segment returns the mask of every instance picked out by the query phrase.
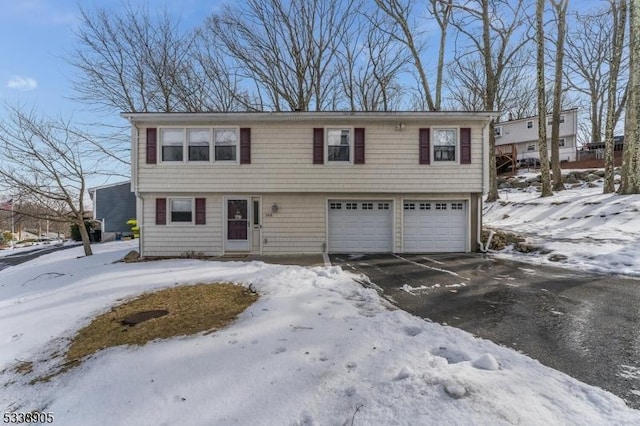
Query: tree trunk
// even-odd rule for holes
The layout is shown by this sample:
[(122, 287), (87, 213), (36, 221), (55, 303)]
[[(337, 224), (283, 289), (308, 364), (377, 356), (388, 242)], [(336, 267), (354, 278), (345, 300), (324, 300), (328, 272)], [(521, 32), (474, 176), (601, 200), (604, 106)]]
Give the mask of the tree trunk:
[(558, 22), (558, 32), (557, 36), (554, 84), (553, 115), (551, 142), (552, 143), (551, 152), (551, 161), (553, 176), (553, 191), (560, 191), (565, 189), (562, 179), (562, 174), (560, 166), (559, 149), (560, 117), (562, 102), (562, 98), (564, 46), (566, 27), (566, 15), (568, 0), (560, 0), (551, 2), (556, 10)]
[(82, 241), (85, 256), (91, 256), (92, 252), (89, 234), (86, 229), (83, 218), (81, 216), (75, 219), (75, 222), (78, 226)]
[(612, 52), (610, 60), (610, 76), (608, 88), (607, 114), (606, 118), (605, 135), (605, 172), (603, 189), (603, 193), (611, 193), (615, 191), (614, 177), (614, 129), (616, 121), (616, 102), (617, 86), (622, 53), (624, 46), (624, 30), (626, 22), (626, 0), (611, 0), (611, 10), (614, 24), (612, 38)]
[(544, 0), (536, 0), (536, 30), (537, 52), (537, 82), (538, 104), (538, 114), (539, 128), (538, 137), (542, 187), (541, 192), (541, 197), (545, 197), (553, 195), (551, 188), (550, 179), (548, 153), (546, 135), (546, 102), (544, 72), (544, 29), (543, 25), (544, 5)]
[[(482, 52), (486, 78), (485, 87), (485, 103), (488, 111), (493, 111), (495, 103), (497, 83), (495, 73), (492, 64), (492, 58), (490, 34), (491, 30), (490, 23), (491, 17), (490, 17), (488, 0), (482, 0), (482, 7), (483, 39), (483, 50)], [(494, 124), (492, 120), (489, 129), (489, 189), (486, 201), (490, 203), (499, 199), (497, 183), (497, 172), (495, 154), (495, 135)]]
[(640, 67), (635, 63), (640, 57), (640, 0), (630, 0), (629, 39), (629, 54), (630, 60), (627, 105), (625, 123), (625, 140), (623, 156), (621, 185), (618, 191), (623, 194), (635, 194), (640, 193), (640, 177), (638, 163), (638, 148), (640, 145), (640, 132), (638, 120), (640, 119)]

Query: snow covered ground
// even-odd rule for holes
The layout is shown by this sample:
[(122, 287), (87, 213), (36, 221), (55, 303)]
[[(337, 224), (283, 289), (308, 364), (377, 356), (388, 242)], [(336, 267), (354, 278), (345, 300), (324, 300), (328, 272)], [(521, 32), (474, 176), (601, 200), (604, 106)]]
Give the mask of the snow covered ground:
[[(606, 273), (640, 276), (640, 202), (640, 195), (623, 196), (614, 194), (602, 195), (602, 181), (595, 181), (592, 189), (586, 184), (556, 193), (552, 197), (540, 198), (534, 187), (524, 191), (515, 190), (501, 191), (499, 201), (485, 204), (484, 226), (515, 232), (526, 236), (527, 240), (545, 249), (541, 252), (524, 254), (511, 250), (500, 252), (498, 256), (534, 263), (552, 263), (559, 266)], [(563, 254), (568, 258), (561, 262), (553, 262), (548, 259), (553, 254)], [(535, 175), (523, 174), (525, 179)]]
[[(640, 424), (640, 412), (630, 409), (618, 397), (582, 383), (514, 351), (474, 337), (464, 331), (428, 322), (392, 308), (374, 292), (353, 282), (355, 276), (336, 267), (304, 267), (273, 265), (257, 262), (225, 262), (190, 260), (169, 260), (128, 264), (115, 262), (137, 243), (125, 241), (95, 245), (95, 255), (84, 259), (81, 247), (55, 252), (26, 263), (0, 271), (0, 408), (10, 412), (42, 411), (54, 414), (56, 425), (389, 425), (460, 425)], [(60, 358), (56, 353), (67, 345), (70, 337), (95, 316), (122, 300), (149, 290), (190, 283), (232, 281), (255, 288), (262, 296), (232, 325), (218, 332), (152, 342), (142, 347), (118, 347), (102, 351), (75, 368), (45, 383), (28, 384), (32, 378), (46, 373)], [(35, 372), (24, 376), (12, 370), (19, 361), (34, 361)]]

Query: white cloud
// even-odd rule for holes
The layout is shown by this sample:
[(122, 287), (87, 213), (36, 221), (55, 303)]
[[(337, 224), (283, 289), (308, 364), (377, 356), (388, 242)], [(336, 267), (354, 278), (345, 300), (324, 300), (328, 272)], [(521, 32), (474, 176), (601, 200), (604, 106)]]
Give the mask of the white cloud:
[(29, 77), (15, 76), (7, 82), (7, 87), (11, 89), (23, 90), (27, 91), (37, 89), (37, 81), (34, 79)]

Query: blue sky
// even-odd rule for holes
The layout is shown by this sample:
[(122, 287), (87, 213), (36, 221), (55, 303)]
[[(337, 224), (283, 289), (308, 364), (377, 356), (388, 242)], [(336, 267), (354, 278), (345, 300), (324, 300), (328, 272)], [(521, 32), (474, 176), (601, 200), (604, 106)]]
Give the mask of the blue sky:
[[(117, 10), (122, 6), (122, 0), (0, 0), (0, 39), (2, 43), (0, 66), (0, 101), (6, 101), (13, 105), (18, 103), (36, 107), (41, 114), (52, 116), (61, 115), (67, 118), (72, 117), (78, 119), (85, 117), (92, 121), (97, 117), (89, 117), (85, 106), (69, 99), (73, 94), (71, 88), (70, 79), (75, 70), (61, 58), (73, 48), (75, 41), (74, 31), (78, 24), (79, 5), (90, 11), (98, 7)], [(129, 0), (135, 5), (144, 1), (151, 10), (167, 8), (170, 15), (181, 19), (182, 24), (191, 27), (202, 23), (203, 17), (210, 14), (225, 0)], [(584, 12), (605, 4), (605, 0), (573, 0), (570, 5), (571, 10)]]
[[(2, 58), (0, 60), (0, 103), (5, 101), (13, 105), (19, 103), (34, 107), (42, 114), (50, 116), (62, 116), (66, 118), (91, 118), (84, 105), (68, 99), (73, 95), (70, 80), (75, 70), (62, 59), (73, 47), (75, 43), (74, 32), (78, 25), (79, 5), (90, 11), (98, 7), (108, 9), (119, 9), (123, 3), (119, 0), (0, 0), (0, 34)], [(160, 0), (144, 0), (151, 10), (167, 8), (170, 15), (180, 19), (184, 25), (192, 26), (200, 24), (203, 18), (213, 11), (219, 1), (191, 0), (170, 1)], [(132, 4), (137, 5), (140, 0), (131, 0)]]

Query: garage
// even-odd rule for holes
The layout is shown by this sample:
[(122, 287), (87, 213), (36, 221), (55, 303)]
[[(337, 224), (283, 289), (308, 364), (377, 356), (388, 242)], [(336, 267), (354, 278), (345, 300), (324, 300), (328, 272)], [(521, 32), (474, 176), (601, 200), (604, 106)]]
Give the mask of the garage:
[(392, 202), (383, 200), (328, 200), (328, 234), (329, 246), (328, 251), (332, 253), (388, 253), (393, 251), (393, 215)]
[(440, 200), (434, 201), (414, 200), (416, 201), (407, 200), (403, 201), (403, 251), (409, 253), (466, 252), (468, 235), (467, 228), (467, 201), (450, 201)]

